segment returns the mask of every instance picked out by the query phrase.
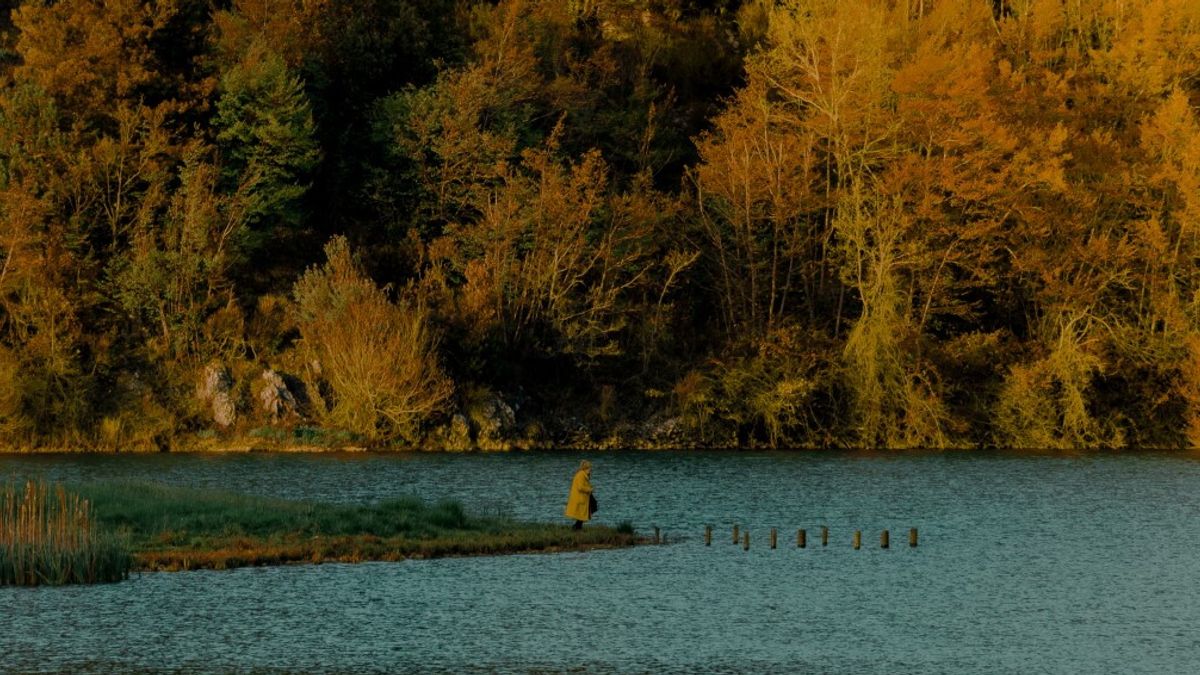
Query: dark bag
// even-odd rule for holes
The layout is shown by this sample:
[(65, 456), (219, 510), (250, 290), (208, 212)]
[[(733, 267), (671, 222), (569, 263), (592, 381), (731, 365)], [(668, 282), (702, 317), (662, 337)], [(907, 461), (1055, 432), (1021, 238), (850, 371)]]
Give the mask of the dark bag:
[(592, 495), (589, 495), (589, 502), (588, 511), (589, 515), (594, 514), (598, 511), (598, 507), (596, 498)]

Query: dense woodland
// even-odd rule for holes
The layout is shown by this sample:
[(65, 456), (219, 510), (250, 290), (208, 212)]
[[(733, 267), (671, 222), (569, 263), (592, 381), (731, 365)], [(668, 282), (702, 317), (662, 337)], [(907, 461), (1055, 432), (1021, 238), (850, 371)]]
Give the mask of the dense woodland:
[(5, 446), (164, 450), (192, 438), (231, 439), (267, 429), (333, 433), (375, 447), (603, 444), (818, 447), (1200, 447), (1200, 1), (1177, 0), (4, 0), (0, 10), (0, 423)]

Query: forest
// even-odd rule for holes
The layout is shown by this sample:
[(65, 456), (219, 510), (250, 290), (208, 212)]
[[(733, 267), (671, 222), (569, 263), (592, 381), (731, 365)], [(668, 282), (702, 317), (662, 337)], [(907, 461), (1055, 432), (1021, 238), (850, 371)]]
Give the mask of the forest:
[(924, 448), (1186, 448), (1200, 445), (1200, 3), (1180, 0), (2, 0), (0, 21), (0, 444), (9, 449), (159, 450), (239, 439), (314, 439), (379, 448), (643, 447)]

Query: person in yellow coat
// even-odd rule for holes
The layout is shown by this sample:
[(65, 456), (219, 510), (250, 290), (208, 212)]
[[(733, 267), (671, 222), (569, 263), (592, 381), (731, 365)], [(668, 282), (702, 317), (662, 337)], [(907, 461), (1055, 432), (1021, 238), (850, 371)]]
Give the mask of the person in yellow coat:
[(573, 479), (565, 511), (565, 516), (575, 520), (574, 529), (582, 529), (584, 522), (588, 521), (595, 510), (595, 502), (592, 493), (592, 486), (590, 480), (591, 466), (589, 461), (583, 460)]

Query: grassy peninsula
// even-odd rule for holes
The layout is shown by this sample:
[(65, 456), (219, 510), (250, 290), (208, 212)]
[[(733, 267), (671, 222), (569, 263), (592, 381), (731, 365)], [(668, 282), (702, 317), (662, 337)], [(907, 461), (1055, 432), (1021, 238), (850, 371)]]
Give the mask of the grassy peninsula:
[(29, 482), (23, 487), (9, 485), (0, 492), (0, 585), (54, 585), (119, 581), (131, 571), (171, 571), (305, 563), (387, 561), (421, 558), (587, 550), (631, 546), (639, 542), (629, 525), (571, 530), (568, 526), (522, 522), (505, 517), (471, 515), (456, 501), (429, 503), (413, 498), (387, 500), (371, 505), (342, 505), (266, 498), (220, 491), (183, 488), (143, 483), (106, 483), (72, 487)]
[(235, 567), (297, 563), (397, 561), (402, 559), (599, 549), (634, 545), (637, 539), (629, 528), (590, 527), (578, 533), (563, 525), (520, 522), (509, 518), (471, 515), (456, 501), (428, 503), (412, 498), (388, 500), (371, 505), (344, 505), (265, 498), (227, 492), (174, 487), (152, 484), (110, 483), (78, 487), (77, 491), (91, 502), (99, 526), (127, 538), (138, 570), (230, 569)]

